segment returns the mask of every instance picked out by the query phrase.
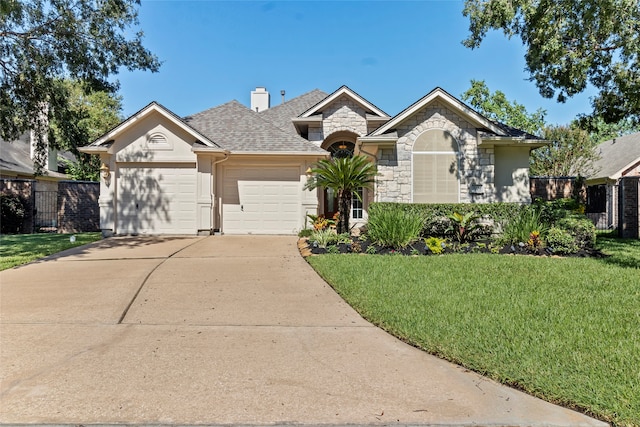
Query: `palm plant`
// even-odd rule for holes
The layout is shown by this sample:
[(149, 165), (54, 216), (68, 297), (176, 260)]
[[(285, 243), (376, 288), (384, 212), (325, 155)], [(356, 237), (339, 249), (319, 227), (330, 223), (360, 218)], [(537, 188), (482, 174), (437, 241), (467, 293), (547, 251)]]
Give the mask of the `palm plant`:
[(305, 189), (312, 190), (319, 188), (331, 188), (337, 193), (339, 218), (336, 228), (338, 234), (349, 232), (349, 222), (350, 218), (351, 202), (354, 193), (359, 199), (361, 197), (356, 190), (361, 187), (367, 188), (371, 188), (377, 173), (376, 166), (368, 160), (366, 156), (359, 155), (354, 157), (344, 158), (323, 159), (317, 162), (311, 170), (312, 174), (305, 185)]

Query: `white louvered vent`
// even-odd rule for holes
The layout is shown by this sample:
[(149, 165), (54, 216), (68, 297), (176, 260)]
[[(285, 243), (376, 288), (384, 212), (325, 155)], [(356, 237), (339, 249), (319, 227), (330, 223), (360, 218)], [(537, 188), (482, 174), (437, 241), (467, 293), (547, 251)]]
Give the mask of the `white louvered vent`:
[(167, 139), (165, 135), (161, 133), (155, 133), (149, 136), (149, 143), (152, 144), (166, 144), (168, 143)]

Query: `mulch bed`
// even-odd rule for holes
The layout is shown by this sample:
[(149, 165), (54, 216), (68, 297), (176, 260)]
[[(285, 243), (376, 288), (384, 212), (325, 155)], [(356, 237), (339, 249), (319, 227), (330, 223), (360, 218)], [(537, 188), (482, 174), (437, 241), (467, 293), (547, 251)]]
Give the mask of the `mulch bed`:
[[(367, 240), (352, 236), (351, 243), (341, 243), (330, 245), (326, 248), (319, 247), (306, 238), (301, 239), (299, 245), (301, 252), (304, 256), (332, 253), (356, 253), (386, 255), (404, 255), (417, 256), (434, 254), (426, 245), (423, 238), (403, 248), (394, 248), (377, 245)], [(552, 248), (531, 248), (524, 244), (497, 246), (490, 240), (480, 240), (463, 244), (447, 242), (441, 254), (462, 253), (483, 253), (540, 256), (588, 257), (602, 258), (607, 256), (600, 251), (595, 249), (582, 249), (572, 254), (555, 254)]]

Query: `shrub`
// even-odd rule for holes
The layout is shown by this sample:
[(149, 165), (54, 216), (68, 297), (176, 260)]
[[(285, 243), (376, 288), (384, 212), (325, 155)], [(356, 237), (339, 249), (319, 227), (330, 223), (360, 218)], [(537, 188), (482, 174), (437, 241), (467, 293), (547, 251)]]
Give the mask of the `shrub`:
[(313, 233), (313, 230), (311, 229), (306, 228), (301, 230), (300, 230), (298, 234), (298, 237), (305, 238), (311, 237)]
[(483, 224), (483, 234), (489, 235), (499, 231), (500, 225), (510, 218), (516, 217), (522, 208), (522, 205), (517, 203), (480, 203), (422, 204), (406, 203), (374, 202), (369, 207), (369, 214), (370, 216), (382, 211), (389, 210), (399, 210), (405, 212), (415, 213), (421, 216), (424, 222), (421, 236), (438, 236), (443, 237), (447, 235), (447, 230), (451, 224), (448, 216), (457, 212), (464, 215), (473, 211), (479, 215), (479, 222)]
[(527, 243), (532, 233), (534, 232), (543, 233), (549, 227), (542, 221), (540, 211), (532, 206), (525, 206), (517, 216), (506, 222), (503, 226), (503, 234), (499, 240), (505, 244)]
[(441, 239), (433, 236), (426, 239), (425, 240), (425, 244), (430, 251), (435, 254), (441, 254), (444, 250), (445, 246), (444, 245), (446, 241), (445, 239)]
[(25, 214), (25, 209), (21, 200), (17, 195), (4, 193), (0, 195), (0, 222), (1, 226), (0, 228), (2, 233), (17, 233), (21, 231), (22, 224)]
[(452, 215), (449, 215), (449, 219), (451, 223), (447, 231), (452, 233), (454, 237), (459, 243), (463, 243), (474, 240), (477, 237), (482, 233), (482, 226), (478, 223), (479, 215), (473, 212), (463, 215), (455, 211)]
[(573, 213), (582, 213), (579, 211), (583, 210), (583, 206), (579, 204), (575, 199), (568, 198), (549, 201), (543, 201), (539, 199), (536, 200), (533, 205), (540, 213), (541, 222), (551, 225)]
[(397, 209), (385, 209), (368, 213), (369, 217), (367, 227), (367, 237), (373, 242), (379, 245), (395, 248), (403, 248), (407, 246), (412, 242), (418, 239), (423, 227), (423, 218), (418, 212), (407, 212)]
[(577, 252), (579, 248), (575, 241), (574, 237), (567, 231), (558, 227), (551, 227), (546, 234), (546, 238), (547, 246), (551, 248), (554, 253), (562, 255), (565, 254), (569, 254)]
[(329, 244), (337, 242), (338, 238), (337, 234), (333, 230), (329, 229), (324, 229), (320, 230), (315, 230), (309, 239), (317, 243), (318, 247), (322, 248), (326, 248)]
[(587, 218), (581, 215), (573, 214), (556, 222), (556, 226), (565, 230), (573, 237), (576, 244), (579, 248), (590, 248), (594, 247), (596, 239), (596, 229), (593, 223)]

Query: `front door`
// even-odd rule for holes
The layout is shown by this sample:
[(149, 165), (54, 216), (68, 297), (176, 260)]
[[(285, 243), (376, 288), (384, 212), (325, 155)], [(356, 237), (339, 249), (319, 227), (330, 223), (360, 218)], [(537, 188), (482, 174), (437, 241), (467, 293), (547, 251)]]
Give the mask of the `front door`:
[(324, 205), (323, 214), (325, 218), (331, 219), (338, 211), (338, 203), (337, 196), (334, 191), (335, 190), (324, 188)]

